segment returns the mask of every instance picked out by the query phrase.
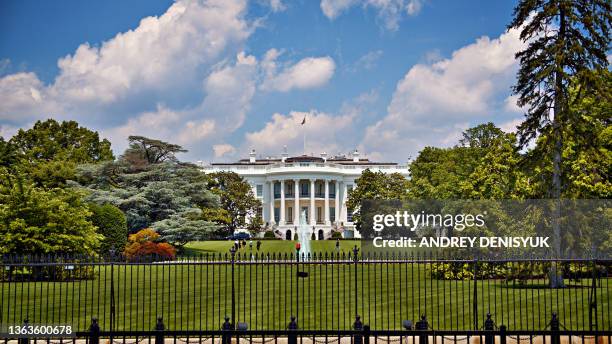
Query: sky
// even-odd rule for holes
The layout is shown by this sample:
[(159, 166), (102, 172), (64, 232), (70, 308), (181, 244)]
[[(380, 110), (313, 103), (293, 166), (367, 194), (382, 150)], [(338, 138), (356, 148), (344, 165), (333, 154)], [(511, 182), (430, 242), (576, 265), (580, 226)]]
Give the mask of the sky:
[(523, 47), (516, 31), (508, 29), (515, 1), (376, 0), (130, 0), (90, 1), (0, 0), (0, 136), (7, 138), (43, 119), (74, 120), (109, 139), (117, 155), (126, 148), (129, 135), (142, 135), (182, 145), (189, 151), (178, 158), (192, 162), (231, 161), (246, 157), (253, 148), (259, 157), (280, 156), (285, 146), (289, 154), (342, 155), (358, 149), (362, 155), (374, 160), (404, 163), (414, 158), (426, 146), (450, 147), (456, 144), (464, 129), (490, 121), (507, 131), (513, 131), (524, 116), (511, 92), (518, 66), (513, 55)]

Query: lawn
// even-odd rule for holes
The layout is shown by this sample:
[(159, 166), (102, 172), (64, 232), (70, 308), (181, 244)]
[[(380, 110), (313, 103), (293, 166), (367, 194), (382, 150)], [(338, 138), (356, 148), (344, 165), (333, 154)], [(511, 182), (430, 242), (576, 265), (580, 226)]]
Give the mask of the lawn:
[[(256, 248), (256, 242), (254, 239), (252, 249), (248, 246), (249, 241), (247, 241), (247, 246), (240, 249), (239, 252), (245, 254), (252, 252), (262, 254), (295, 254), (295, 246), (298, 241), (274, 240), (262, 240), (259, 252)], [(234, 242), (226, 240), (224, 241), (207, 241), (193, 242), (186, 245), (184, 255), (196, 255), (210, 253), (228, 253)], [(336, 240), (316, 240), (311, 242), (311, 251), (319, 253), (335, 253)], [(347, 254), (351, 252), (354, 246), (360, 247), (360, 240), (340, 240), (340, 252)]]
[[(426, 314), (433, 329), (470, 329), (482, 327), (486, 313), (490, 311), (498, 325), (505, 324), (510, 329), (542, 329), (546, 327), (553, 311), (558, 312), (563, 325), (568, 328), (587, 329), (589, 325), (589, 305), (592, 300), (590, 279), (568, 281), (569, 288), (549, 289), (545, 279), (529, 280), (524, 284), (505, 280), (463, 281), (443, 281), (430, 278), (430, 264), (413, 262), (391, 263), (372, 262), (323, 264), (313, 262), (299, 263), (289, 261), (254, 264), (247, 260), (234, 265), (236, 320), (247, 322), (250, 329), (284, 329), (291, 315), (297, 315), (300, 329), (346, 329), (351, 327), (356, 312), (374, 329), (399, 329), (404, 318), (416, 321), (420, 314)], [(116, 329), (152, 329), (159, 314), (169, 329), (219, 329), (225, 315), (231, 315), (232, 266), (226, 262), (208, 261), (197, 263), (192, 259), (181, 262), (149, 264), (127, 264), (76, 266), (74, 273), (86, 268), (95, 270), (96, 278), (92, 280), (60, 282), (0, 282), (0, 324), (16, 324), (27, 318), (33, 323), (71, 324), (80, 329), (87, 329), (92, 317), (99, 317), (102, 329), (109, 329), (111, 308), (111, 281), (113, 281)], [(609, 278), (598, 280), (596, 292), (597, 309), (592, 321), (601, 329), (610, 329), (610, 300), (612, 289)], [(228, 252), (231, 243), (219, 241), (189, 244), (188, 253)], [(260, 251), (290, 253), (295, 243), (265, 240)], [(313, 250), (324, 248), (333, 250), (333, 241), (313, 242)], [(348, 242), (342, 241), (342, 248), (348, 253)], [(307, 273), (309, 277), (298, 277), (298, 272)], [(241, 250), (249, 253), (248, 247)]]

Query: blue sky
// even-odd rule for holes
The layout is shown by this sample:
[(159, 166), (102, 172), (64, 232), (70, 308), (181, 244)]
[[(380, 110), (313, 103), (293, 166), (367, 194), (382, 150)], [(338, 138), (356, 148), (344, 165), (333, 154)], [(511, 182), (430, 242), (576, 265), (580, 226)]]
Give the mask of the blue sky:
[[(307, 153), (343, 154), (357, 148), (372, 159), (405, 162), (426, 145), (452, 146), (463, 129), (489, 120), (511, 131), (523, 116), (509, 93), (517, 66), (513, 55), (522, 46), (516, 32), (505, 31), (511, 17), (514, 1), (366, 0), (248, 0), (156, 1), (145, 0), (90, 2), (76, 1), (0, 0), (0, 135), (7, 137), (43, 118), (74, 119), (111, 139), (115, 152), (124, 150), (128, 134), (146, 135), (181, 144), (191, 151), (181, 158), (194, 161), (235, 160), (255, 148), (260, 156), (279, 155), (285, 145), (291, 154), (303, 153), (302, 133), (307, 137)], [(305, 116), (307, 124), (299, 126)]]

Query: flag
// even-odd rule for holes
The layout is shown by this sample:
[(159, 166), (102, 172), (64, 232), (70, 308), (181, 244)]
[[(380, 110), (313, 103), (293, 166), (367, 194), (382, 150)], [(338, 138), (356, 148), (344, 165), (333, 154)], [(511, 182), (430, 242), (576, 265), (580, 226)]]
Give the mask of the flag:
[(302, 119), (301, 125), (304, 125), (306, 122), (306, 116), (304, 116), (303, 121)]

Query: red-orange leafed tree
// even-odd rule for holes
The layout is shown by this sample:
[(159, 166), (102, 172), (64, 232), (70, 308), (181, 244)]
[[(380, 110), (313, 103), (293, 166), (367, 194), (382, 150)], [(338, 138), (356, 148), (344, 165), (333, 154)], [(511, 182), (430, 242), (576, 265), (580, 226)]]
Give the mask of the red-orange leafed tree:
[(129, 235), (128, 243), (123, 252), (127, 259), (132, 260), (147, 256), (159, 256), (160, 258), (173, 259), (176, 255), (176, 249), (170, 244), (162, 242), (156, 242), (159, 238), (159, 234), (150, 228), (145, 228), (134, 234)]

